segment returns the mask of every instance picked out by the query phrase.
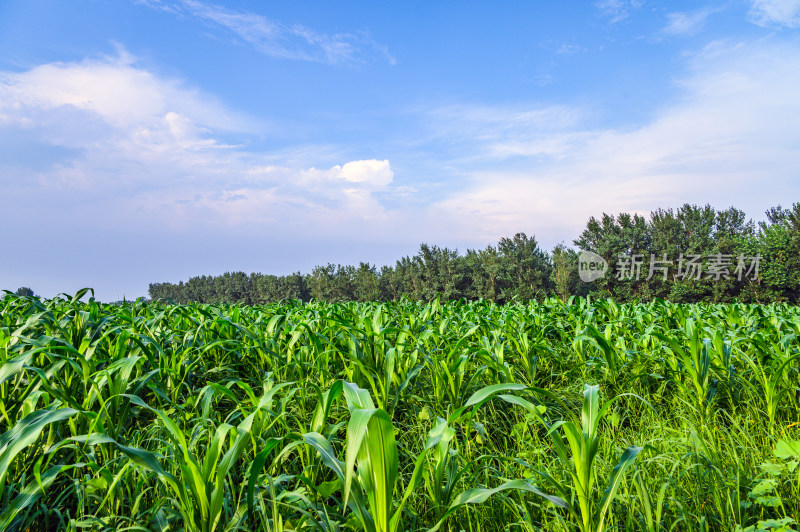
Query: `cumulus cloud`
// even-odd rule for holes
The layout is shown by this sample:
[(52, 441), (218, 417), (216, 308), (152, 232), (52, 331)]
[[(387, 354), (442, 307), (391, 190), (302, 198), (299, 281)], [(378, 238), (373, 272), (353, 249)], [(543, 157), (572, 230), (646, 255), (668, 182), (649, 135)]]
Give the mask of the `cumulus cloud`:
[(244, 122), (211, 97), (188, 88), (178, 81), (161, 79), (151, 72), (135, 66), (133, 57), (123, 50), (116, 56), (70, 63), (58, 63), (46, 64), (21, 73), (3, 72), (0, 76), (0, 88), (3, 92), (3, 108), (9, 113), (11, 105), (21, 108), (49, 110), (68, 106), (97, 114), (116, 127), (135, 126), (152, 121), (153, 117), (164, 116), (168, 110), (191, 116), (200, 123), (222, 129), (242, 129)]
[(164, 79), (136, 65), (134, 59), (122, 50), (117, 56), (86, 60), (82, 62), (45, 64), (24, 72), (0, 72), (0, 126), (8, 131), (28, 130), (43, 143), (78, 150), (82, 156), (64, 159), (49, 176), (75, 184), (97, 181), (101, 168), (134, 176), (143, 164), (155, 168), (160, 163), (185, 170), (202, 162), (209, 162), (207, 155), (210, 150), (225, 150), (227, 146), (213, 137), (211, 131), (221, 134), (251, 130), (255, 126), (239, 113), (230, 110), (210, 96), (188, 87), (178, 80)]
[[(23, 72), (0, 72), (0, 139), (18, 137), (41, 153), (43, 147), (57, 148), (47, 165), (31, 165), (24, 145), (0, 164), (0, 182), (7, 194), (26, 195), (27, 203), (44, 201), (70, 198), (82, 210), (90, 200), (108, 225), (145, 223), (176, 232), (209, 225), (234, 227), (249, 224), (295, 229), (295, 233), (328, 232), (385, 216), (386, 210), (373, 194), (387, 190), (395, 176), (388, 160), (344, 160), (342, 164), (320, 169), (307, 165), (314, 160), (312, 149), (305, 152), (303, 166), (289, 156), (283, 164), (264, 164), (268, 160), (282, 159), (279, 155), (252, 152), (224, 141), (227, 134), (246, 135), (257, 130), (258, 125), (182, 81), (164, 78), (138, 65), (135, 58), (122, 51), (118, 55), (70, 63), (45, 64)], [(305, 219), (304, 228), (285, 222), (292, 219)]]
[(371, 160), (353, 161), (345, 164), (341, 169), (338, 176), (349, 182), (379, 187), (389, 185), (392, 181), (394, 175), (388, 160), (380, 160)]
[(331, 235), (358, 228), (364, 221), (388, 222), (392, 216), (375, 196), (375, 192), (384, 191), (391, 183), (394, 175), (388, 160), (357, 160), (327, 168), (296, 168), (280, 166), (251, 166), (246, 169), (246, 177), (236, 186), (192, 196), (184, 190), (177, 191), (175, 196), (153, 198), (154, 203), (164, 207), (179, 206), (184, 220), (196, 221), (198, 213), (212, 212), (215, 222), (231, 225), (253, 224), (261, 226), (285, 227), (288, 219), (302, 220), (307, 230), (299, 232), (307, 236), (311, 233)]
[(752, 0), (751, 4), (750, 17), (756, 24), (764, 26), (784, 26), (790, 28), (796, 28), (800, 27), (800, 0)]
[(386, 47), (377, 43), (366, 32), (326, 34), (298, 24), (286, 25), (253, 12), (234, 10), (198, 0), (139, 0), (137, 3), (178, 15), (185, 14), (196, 17), (208, 23), (227, 29), (259, 52), (276, 58), (317, 62), (331, 64), (358, 63), (380, 58), (391, 63), (396, 62)]

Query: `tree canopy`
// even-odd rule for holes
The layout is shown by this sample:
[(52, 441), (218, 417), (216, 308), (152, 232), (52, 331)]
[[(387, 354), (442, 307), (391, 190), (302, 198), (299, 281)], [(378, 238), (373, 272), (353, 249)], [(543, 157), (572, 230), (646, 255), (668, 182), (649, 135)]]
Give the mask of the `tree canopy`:
[[(727, 301), (762, 302), (800, 302), (800, 202), (787, 209), (777, 206), (766, 212), (766, 221), (756, 224), (734, 206), (720, 212), (711, 207), (686, 204), (677, 209), (657, 209), (647, 218), (637, 213), (603, 214), (598, 218), (591, 217), (582, 233), (573, 241), (574, 249), (562, 243), (549, 252), (540, 247), (535, 237), (520, 233), (480, 250), (467, 249), (463, 255), (456, 250), (423, 243), (415, 255), (402, 257), (392, 266), (330, 264), (315, 267), (310, 273), (279, 276), (259, 273), (227, 272), (221, 275), (191, 277), (187, 282), (150, 284), (150, 298), (180, 302), (263, 304), (279, 300), (386, 301), (405, 297), (415, 300), (485, 299), (503, 303), (556, 296), (565, 300), (573, 295), (615, 298), (620, 301), (648, 301), (659, 297), (676, 302)], [(593, 251), (608, 263), (608, 273), (593, 282), (581, 282), (579, 275), (581, 252)]]

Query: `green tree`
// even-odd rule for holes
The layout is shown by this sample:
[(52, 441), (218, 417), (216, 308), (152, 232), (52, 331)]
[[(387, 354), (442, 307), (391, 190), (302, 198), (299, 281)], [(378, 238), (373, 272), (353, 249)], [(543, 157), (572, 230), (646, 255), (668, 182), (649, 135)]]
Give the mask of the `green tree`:
[(459, 256), (457, 251), (430, 245), (422, 243), (418, 253), (412, 260), (413, 267), (412, 273), (416, 290), (423, 300), (433, 300), (439, 297), (445, 300), (459, 299), (463, 296), (469, 281), (466, 275), (466, 270), (463, 258)]
[[(794, 203), (791, 209), (783, 209), (779, 206), (767, 211), (767, 222), (761, 222), (757, 242), (757, 251), (760, 256), (760, 277), (763, 282), (763, 290), (760, 295), (771, 300), (787, 301), (795, 303), (800, 302), (800, 203)], [(751, 292), (755, 291), (754, 287)]]
[(498, 301), (500, 278), (503, 274), (502, 258), (496, 248), (490, 245), (484, 250), (474, 250), (468, 249), (464, 261), (466, 276), (469, 281), (464, 292), (464, 297), (471, 299), (482, 299)]
[(361, 262), (355, 271), (353, 276), (354, 294), (356, 300), (361, 301), (376, 301), (381, 299), (381, 295), (379, 285), (376, 267), (365, 262)]
[(567, 248), (563, 243), (556, 246), (553, 250), (552, 257), (553, 266), (551, 276), (552, 285), (556, 295), (565, 303), (571, 295), (582, 295), (581, 293), (585, 288), (585, 284), (580, 281), (578, 274), (578, 259), (577, 254), (574, 250)]
[(645, 279), (649, 273), (649, 258), (652, 248), (651, 227), (643, 217), (637, 214), (621, 213), (615, 218), (605, 212), (599, 220), (591, 216), (586, 228), (574, 243), (579, 249), (596, 253), (603, 257), (609, 265), (609, 270), (604, 277), (593, 282), (590, 289), (600, 297), (613, 297), (623, 301), (627, 301), (652, 297)]
[(714, 302), (730, 302), (736, 300), (741, 292), (743, 287), (748, 281), (743, 278), (739, 279), (735, 271), (740, 256), (750, 256), (746, 251), (747, 243), (755, 237), (755, 226), (752, 220), (748, 219), (743, 211), (730, 206), (727, 210), (717, 211), (713, 236), (715, 245), (711, 251), (712, 255), (709, 260), (718, 257), (731, 261), (730, 268), (732, 272), (730, 276), (712, 280), (711, 293)]
[(529, 237), (524, 233), (518, 233), (512, 238), (502, 238), (498, 243), (498, 250), (501, 256), (503, 274), (499, 275), (502, 279), (499, 302), (508, 302), (516, 296), (522, 300), (542, 299), (552, 293), (551, 280), (551, 274), (552, 266), (549, 255), (538, 246), (535, 236)]
[(312, 271), (309, 281), (311, 297), (323, 301), (334, 302), (351, 301), (355, 299), (355, 268), (352, 266), (334, 265), (330, 263), (325, 266), (317, 266)]

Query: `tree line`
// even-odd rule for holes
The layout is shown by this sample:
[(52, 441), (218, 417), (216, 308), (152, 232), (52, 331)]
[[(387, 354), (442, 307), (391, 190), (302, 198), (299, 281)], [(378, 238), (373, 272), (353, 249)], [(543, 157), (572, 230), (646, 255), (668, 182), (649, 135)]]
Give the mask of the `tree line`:
[[(415, 255), (403, 257), (392, 266), (326, 264), (309, 272), (279, 276), (259, 273), (229, 272), (215, 276), (198, 276), (176, 283), (155, 283), (148, 285), (151, 299), (184, 302), (264, 304), (281, 300), (386, 301), (405, 297), (414, 300), (484, 299), (504, 303), (556, 296), (566, 300), (571, 296), (611, 297), (619, 301), (647, 301), (658, 298), (679, 302), (800, 302), (800, 202), (789, 209), (775, 207), (766, 212), (766, 221), (756, 224), (735, 207), (718, 211), (710, 206), (684, 205), (677, 209), (657, 209), (647, 217), (629, 213), (592, 217), (571, 247), (561, 243), (549, 252), (541, 248), (534, 237), (520, 233), (479, 250), (468, 249), (464, 254), (449, 248), (422, 244)], [(585, 283), (587, 253), (592, 251), (598, 259), (604, 275)]]

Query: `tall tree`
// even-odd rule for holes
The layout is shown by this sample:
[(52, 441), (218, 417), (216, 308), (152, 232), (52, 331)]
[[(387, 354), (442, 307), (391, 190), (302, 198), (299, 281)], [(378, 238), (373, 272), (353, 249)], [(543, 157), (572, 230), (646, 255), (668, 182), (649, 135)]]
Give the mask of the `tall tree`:
[(603, 297), (612, 297), (625, 301), (641, 298), (653, 297), (644, 279), (649, 275), (649, 260), (652, 247), (651, 227), (644, 218), (637, 214), (621, 213), (615, 218), (605, 212), (599, 220), (591, 216), (586, 228), (574, 243), (582, 250), (597, 253), (608, 263), (608, 269), (605, 275), (592, 283), (592, 292)]
[[(791, 209), (784, 209), (779, 206), (767, 211), (767, 222), (762, 222), (759, 229), (757, 252), (760, 257), (760, 276), (763, 281), (763, 289), (759, 297), (771, 300), (787, 301), (795, 303), (800, 302), (800, 203), (794, 203)], [(751, 292), (756, 291), (755, 287), (751, 287)]]
[(568, 248), (563, 244), (559, 244), (554, 248), (552, 253), (553, 259), (553, 266), (551, 276), (552, 284), (554, 292), (562, 301), (566, 302), (571, 295), (580, 295), (584, 292), (586, 285), (580, 282), (578, 274), (578, 262), (577, 253), (573, 250)]
[(376, 301), (382, 298), (379, 287), (378, 274), (375, 266), (371, 266), (369, 263), (361, 262), (355, 270), (353, 280), (354, 296), (357, 301)]
[(501, 255), (503, 268), (507, 274), (499, 299), (504, 302), (512, 300), (515, 296), (523, 300), (542, 299), (552, 292), (550, 282), (552, 265), (548, 254), (539, 247), (535, 237), (529, 237), (524, 233), (517, 233), (511, 238), (502, 238), (498, 244), (498, 250)]

